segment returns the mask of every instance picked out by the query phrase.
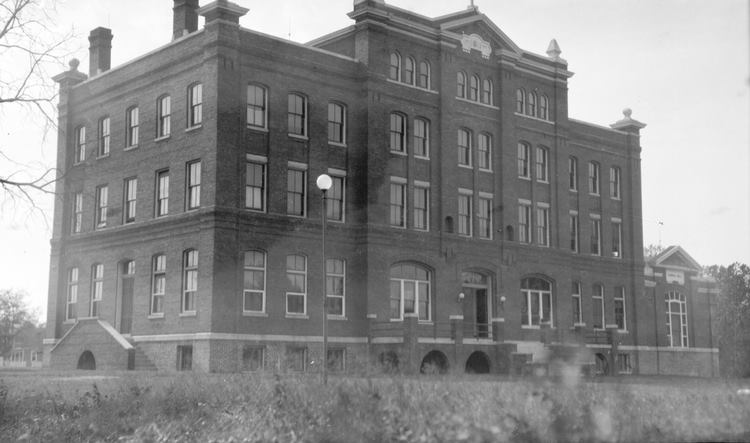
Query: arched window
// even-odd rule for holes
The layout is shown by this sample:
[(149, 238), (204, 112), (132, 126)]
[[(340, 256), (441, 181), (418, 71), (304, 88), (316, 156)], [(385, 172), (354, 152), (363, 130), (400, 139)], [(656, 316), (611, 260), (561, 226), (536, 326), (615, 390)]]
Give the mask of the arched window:
[(415, 263), (397, 263), (390, 268), (390, 303), (391, 319), (403, 319), (404, 315), (412, 314), (417, 316), (420, 321), (429, 321), (431, 317), (431, 296), (430, 285), (431, 273), (425, 266)]
[(428, 61), (422, 61), (419, 66), (418, 87), (425, 89), (431, 89), (431, 67)]
[(469, 99), (473, 101), (478, 101), (479, 99), (479, 88), (480, 80), (478, 76), (475, 75), (470, 78)]
[(688, 347), (688, 332), (687, 313), (686, 298), (681, 292), (671, 291), (665, 294), (665, 310), (667, 318), (667, 337), (671, 347)]
[(401, 57), (398, 52), (394, 52), (390, 54), (390, 58), (389, 79), (396, 81), (400, 81), (401, 75)]
[(538, 327), (541, 323), (548, 323), (551, 327), (553, 326), (552, 309), (552, 297), (551, 284), (549, 281), (536, 277), (532, 277), (521, 280), (522, 310), (521, 324), (524, 326)]
[(457, 97), (460, 98), (466, 98), (466, 75), (462, 72), (458, 72), (457, 75)]
[(481, 102), (485, 104), (492, 105), (493, 103), (493, 85), (491, 79), (485, 79), (482, 85)]
[(403, 82), (413, 86), (415, 77), (415, 60), (411, 57), (407, 57), (405, 61), (404, 68)]
[(540, 99), (539, 108), (539, 118), (543, 119), (544, 120), (549, 120), (549, 100), (547, 96), (545, 95), (541, 95)]
[(526, 94), (524, 90), (522, 89), (518, 89), (516, 93), (516, 113), (521, 114), (525, 113), (525, 98)]
[(537, 104), (537, 97), (535, 93), (530, 91), (527, 95), (527, 103), (526, 114), (530, 116), (536, 116)]

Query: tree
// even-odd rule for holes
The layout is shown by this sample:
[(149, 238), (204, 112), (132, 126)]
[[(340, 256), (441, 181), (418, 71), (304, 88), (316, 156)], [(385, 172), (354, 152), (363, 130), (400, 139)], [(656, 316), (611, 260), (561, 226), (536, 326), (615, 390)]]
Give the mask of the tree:
[(707, 268), (706, 272), (717, 280), (720, 293), (717, 302), (717, 330), (720, 352), (720, 366), (724, 375), (750, 377), (750, 268), (747, 264), (735, 263), (727, 267), (714, 265)]
[(656, 257), (664, 251), (664, 247), (660, 245), (649, 244), (648, 246), (644, 247), (644, 257), (647, 261), (650, 258)]
[(0, 356), (4, 357), (8, 357), (13, 345), (14, 339), (21, 330), (28, 327), (32, 327), (36, 325), (36, 315), (30, 310), (25, 301), (27, 294), (23, 292), (6, 289), (0, 291)]
[[(10, 115), (24, 109), (44, 123), (44, 134), (48, 128), (55, 126), (55, 112), (56, 86), (51, 79), (53, 73), (61, 71), (66, 66), (63, 62), (68, 53), (65, 47), (72, 34), (59, 35), (49, 26), (55, 22), (51, 14), (54, 10), (54, 0), (0, 0), (0, 77), (0, 114)], [(37, 193), (53, 194), (57, 171), (51, 167), (40, 169), (14, 159), (10, 147), (0, 145), (0, 188), (4, 198), (24, 200), (36, 208), (33, 195)]]

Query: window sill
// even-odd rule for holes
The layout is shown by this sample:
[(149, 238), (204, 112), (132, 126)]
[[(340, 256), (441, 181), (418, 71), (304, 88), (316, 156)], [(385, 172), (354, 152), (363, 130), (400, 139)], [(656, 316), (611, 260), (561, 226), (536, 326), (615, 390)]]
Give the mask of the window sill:
[(592, 197), (600, 197), (601, 195), (597, 193), (592, 193), (590, 191), (588, 195)]
[(99, 155), (95, 158), (98, 160), (100, 160), (108, 158), (111, 155), (108, 153), (106, 154)]
[(519, 179), (524, 180), (531, 181), (531, 177), (529, 176), (518, 176)]
[(136, 144), (136, 145), (129, 146), (124, 148), (123, 151), (126, 152), (131, 151), (137, 149), (138, 149), (139, 145)]
[(164, 313), (160, 313), (156, 314), (151, 314), (146, 317), (151, 320), (158, 319), (164, 319), (165, 317)]
[(243, 318), (244, 317), (250, 317), (265, 318), (269, 317), (268, 313), (264, 312), (244, 311), (242, 313)]
[(266, 213), (266, 210), (264, 209), (258, 209), (245, 207), (245, 210), (252, 212), (259, 213)]
[(574, 329), (582, 327), (586, 327), (586, 324), (584, 323), (574, 323), (574, 325), (569, 329)]
[(428, 161), (430, 160), (430, 157), (428, 156), (422, 156), (414, 155), (415, 160), (416, 159)]
[(569, 189), (570, 192), (577, 194), (578, 192), (578, 190), (576, 189)]
[(197, 312), (195, 311), (186, 311), (188, 312), (183, 312), (178, 315), (180, 317), (197, 317)]
[(171, 136), (171, 134), (168, 134), (163, 136), (155, 138), (154, 141), (155, 142), (160, 142), (166, 140), (168, 140)]
[(500, 108), (496, 106), (484, 103), (483, 103), (479, 100), (473, 100), (456, 96), (456, 100), (463, 102), (468, 103), (495, 110), (499, 110)]
[(398, 229), (402, 230), (406, 230), (406, 226), (389, 225), (390, 228)]
[(202, 128), (202, 124), (199, 124), (197, 125), (185, 128), (185, 132), (191, 132)]
[(66, 320), (62, 323), (65, 324), (75, 324), (77, 321), (77, 319), (68, 319), (70, 320)]
[(301, 141), (309, 141), (309, 137), (305, 135), (298, 134), (288, 133), (288, 136), (293, 139), (295, 139)]
[(247, 124), (247, 129), (259, 132), (268, 133), (269, 131), (267, 127), (254, 126), (254, 125)]
[(416, 228), (415, 226), (414, 230), (418, 232), (424, 232), (426, 233), (430, 231), (428, 228)]
[(389, 78), (386, 79), (387, 82), (405, 87), (432, 94), (439, 95), (439, 92), (434, 90), (425, 88), (412, 84)]
[(541, 180), (537, 179), (536, 181), (537, 183), (549, 185), (549, 181), (547, 180)]
[(130, 225), (130, 224), (134, 224), (135, 222), (134, 218), (133, 220), (127, 220), (123, 222), (123, 226)]
[(303, 320), (305, 319), (309, 319), (309, 316), (306, 314), (300, 314), (286, 313), (285, 316), (285, 318), (290, 319), (299, 319)]
[(328, 144), (329, 146), (346, 148), (348, 144), (339, 142), (328, 141)]
[(286, 214), (289, 217), (299, 219), (305, 219), (307, 218), (306, 215), (287, 214)]
[(346, 316), (329, 314), (327, 316), (327, 320), (338, 321), (348, 321), (348, 319)]
[(390, 149), (389, 152), (394, 155), (407, 156), (407, 153), (404, 151), (399, 151)]
[(473, 169), (472, 165), (460, 164), (458, 164), (459, 169), (460, 168), (469, 169)]
[(521, 328), (524, 329), (535, 330), (539, 330), (541, 329), (539, 325), (522, 325)]
[(547, 120), (521, 113), (515, 112), (514, 114), (517, 116), (545, 123), (552, 125), (556, 124), (555, 123), (554, 121)]
[(617, 201), (621, 201), (621, 198), (619, 197), (610, 197), (611, 200)]
[(493, 173), (493, 171), (492, 169), (482, 168), (481, 167), (477, 169), (481, 172), (492, 173)]

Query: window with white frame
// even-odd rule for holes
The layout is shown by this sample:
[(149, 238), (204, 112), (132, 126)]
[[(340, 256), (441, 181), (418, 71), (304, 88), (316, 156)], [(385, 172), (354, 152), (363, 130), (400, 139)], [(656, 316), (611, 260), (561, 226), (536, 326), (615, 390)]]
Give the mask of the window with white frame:
[(459, 190), (458, 201), (458, 235), (471, 236), (472, 234), (472, 195), (470, 192)]
[(124, 188), (124, 201), (123, 222), (126, 224), (134, 222), (136, 217), (137, 201), (137, 178), (131, 178), (125, 179)]
[(186, 186), (187, 190), (186, 197), (186, 202), (187, 210), (191, 210), (200, 207), (201, 174), (201, 163), (199, 159), (198, 161), (188, 162), (186, 169), (186, 175), (187, 181)]
[(258, 211), (265, 211), (266, 207), (266, 195), (265, 191), (266, 185), (266, 165), (265, 161), (246, 161), (246, 168), (245, 208)]
[(519, 212), (518, 225), (518, 238), (519, 242), (524, 243), (531, 243), (532, 239), (531, 234), (531, 206), (530, 202), (519, 202), (519, 206), (518, 208)]
[(171, 132), (171, 100), (169, 95), (161, 96), (157, 101), (157, 138), (160, 138), (169, 136)]
[(164, 299), (166, 291), (166, 255), (162, 254), (159, 254), (152, 257), (152, 279), (151, 292), (150, 309), (149, 314), (158, 316), (164, 314)]
[(484, 79), (482, 85), (481, 98), (481, 102), (488, 105), (493, 105), (493, 82), (489, 79)]
[(420, 158), (429, 158), (429, 146), (430, 142), (429, 137), (429, 121), (421, 118), (414, 118), (413, 139), (414, 147), (413, 145), (414, 156)]
[(598, 163), (594, 162), (589, 162), (588, 166), (589, 172), (589, 193), (593, 195), (600, 195), (600, 167)]
[(71, 232), (74, 234), (82, 232), (83, 202), (83, 192), (76, 192), (73, 197), (72, 217), (71, 222)]
[(198, 250), (190, 249), (183, 252), (183, 290), (181, 308), (181, 313), (195, 313), (196, 309), (196, 298), (198, 283)]
[(605, 309), (604, 296), (604, 287), (600, 284), (594, 284), (592, 290), (592, 326), (594, 329), (603, 330), (604, 328)]
[(156, 198), (155, 213), (156, 217), (159, 217), (168, 215), (169, 207), (169, 170), (163, 170), (156, 173)]
[(267, 129), (267, 92), (266, 88), (259, 85), (249, 84), (247, 88), (247, 125), (254, 128), (263, 129)]
[(527, 95), (526, 114), (530, 116), (536, 116), (537, 108), (537, 97), (536, 93), (529, 91)]
[(466, 74), (459, 71), (457, 74), (457, 98), (466, 98), (467, 94), (467, 85)]
[(405, 314), (414, 315), (421, 321), (431, 321), (430, 271), (422, 265), (411, 263), (400, 263), (392, 266), (390, 270), (390, 301), (391, 319), (398, 320), (403, 319)]
[(538, 182), (549, 183), (549, 162), (548, 149), (544, 147), (536, 147), (536, 178)]
[(550, 244), (549, 207), (546, 205), (538, 204), (536, 218), (536, 240), (538, 245), (548, 247)]
[(406, 119), (404, 115), (397, 113), (390, 113), (390, 150), (393, 152), (406, 153)]
[(389, 77), (392, 80), (396, 81), (400, 81), (401, 77), (401, 55), (397, 52), (392, 52), (390, 56)]
[(430, 205), (429, 196), (429, 183), (415, 183), (414, 190), (414, 199), (413, 203), (414, 213), (413, 225), (414, 229), (428, 231), (429, 229), (429, 209)]
[(569, 217), (569, 225), (570, 247), (571, 252), (579, 252), (579, 220), (577, 212), (570, 212)]
[(524, 114), (525, 112), (525, 105), (526, 101), (525, 100), (526, 94), (524, 90), (522, 89), (517, 89), (516, 94), (516, 113), (520, 114)]
[(553, 328), (552, 305), (552, 290), (550, 282), (540, 278), (532, 277), (521, 280), (521, 297), (522, 295), (521, 322), (522, 326), (532, 327), (536, 327), (546, 323)]
[(615, 292), (613, 300), (614, 308), (614, 319), (618, 329), (623, 331), (627, 329), (626, 304), (625, 306), (625, 287), (620, 286), (615, 288)]
[(110, 149), (110, 117), (104, 117), (98, 120), (98, 156), (101, 157), (109, 155)]
[(188, 128), (201, 125), (202, 121), (202, 83), (197, 83), (188, 87), (187, 95), (188, 97), (188, 113), (187, 124)]
[(601, 221), (599, 217), (593, 218), (592, 216), (591, 221), (590, 253), (594, 255), (601, 255)]
[(544, 120), (549, 120), (549, 100), (547, 96), (545, 95), (541, 95), (540, 97), (539, 108), (539, 118), (543, 119)]
[(402, 79), (405, 84), (414, 85), (415, 75), (415, 60), (411, 57), (407, 57), (404, 64), (403, 77)]
[(687, 309), (686, 297), (682, 293), (675, 291), (670, 291), (665, 294), (665, 309), (667, 325), (667, 337), (670, 347), (689, 347), (688, 334)]
[(392, 227), (406, 227), (406, 219), (405, 215), (406, 205), (406, 183), (400, 180), (396, 181), (392, 180), (390, 184), (390, 213), (389, 222)]
[(462, 129), (458, 129), (457, 135), (458, 157), (458, 164), (461, 166), (472, 166), (472, 158), (471, 147), (472, 141), (471, 132), (466, 129), (460, 128)]
[(619, 200), (621, 197), (621, 169), (618, 167), (610, 167), (610, 198)]
[(330, 175), (332, 182), (331, 188), (325, 193), (326, 205), (326, 216), (328, 220), (333, 221), (343, 222), (345, 214), (345, 176)]
[(102, 228), (106, 227), (107, 223), (108, 201), (108, 185), (103, 185), (96, 188), (96, 197), (95, 220), (95, 228)]
[(577, 192), (578, 188), (577, 183), (577, 158), (571, 156), (568, 161), (569, 177), (569, 190)]
[(265, 313), (266, 305), (266, 254), (261, 251), (253, 250), (244, 252), (244, 262), (243, 269), (244, 273), (243, 294), (243, 312), (248, 313)]
[(492, 145), (492, 139), (490, 135), (485, 133), (480, 133), (478, 136), (477, 150), (478, 160), (478, 165), (479, 169), (488, 171), (492, 169), (491, 157)]
[(90, 317), (98, 317), (100, 312), (99, 308), (103, 293), (104, 273), (104, 264), (95, 264), (92, 266), (91, 285), (91, 294)]
[(469, 100), (475, 101), (479, 101), (479, 87), (480, 81), (478, 75), (474, 75), (470, 77), (469, 92)]
[(65, 321), (72, 321), (77, 319), (77, 305), (78, 287), (79, 271), (77, 267), (69, 268), (68, 275), (68, 280), (66, 300)]
[(307, 98), (301, 94), (293, 93), (288, 95), (288, 132), (290, 135), (302, 137), (307, 137)]
[(477, 219), (478, 237), (484, 239), (492, 239), (492, 199), (491, 197), (479, 194), (478, 202)]
[(574, 281), (572, 284), (572, 289), (571, 293), (572, 301), (572, 318), (574, 326), (583, 324), (582, 311), (582, 301), (581, 286), (580, 282)]
[(427, 89), (431, 89), (431, 67), (428, 61), (424, 60), (424, 61), (420, 62), (419, 70), (418, 85), (420, 88)]
[(622, 222), (618, 219), (613, 219), (611, 223), (612, 235), (612, 256), (616, 258), (622, 258)]
[(286, 315), (307, 315), (306, 309), (307, 305), (306, 301), (307, 293), (307, 257), (300, 255), (288, 255), (286, 259), (286, 290), (285, 294), (286, 298)]
[(78, 126), (75, 131), (75, 158), (74, 162), (79, 163), (85, 161), (86, 157), (86, 130), (85, 126)]
[(126, 147), (134, 147), (138, 145), (139, 141), (139, 108), (136, 106), (131, 106), (126, 112)]
[(346, 109), (342, 104), (330, 102), (328, 105), (328, 141), (332, 143), (341, 144), (346, 144)]
[(287, 189), (287, 214), (292, 216), (303, 217), (306, 215), (306, 171), (298, 169), (290, 168), (288, 170)]
[(518, 176), (521, 178), (530, 179), (530, 147), (527, 143), (519, 142), (518, 145)]
[(326, 259), (326, 294), (327, 298), (326, 303), (328, 315), (342, 317), (345, 315), (345, 277), (346, 265), (344, 260), (338, 259)]

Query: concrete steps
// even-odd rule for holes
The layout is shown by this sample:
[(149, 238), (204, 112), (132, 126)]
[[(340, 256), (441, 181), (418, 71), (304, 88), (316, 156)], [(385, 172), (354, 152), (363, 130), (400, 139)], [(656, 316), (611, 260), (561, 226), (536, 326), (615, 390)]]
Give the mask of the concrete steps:
[(157, 369), (156, 365), (152, 362), (144, 352), (134, 344), (134, 347), (131, 359), (132, 359), (132, 365), (129, 369), (144, 371), (156, 371)]

